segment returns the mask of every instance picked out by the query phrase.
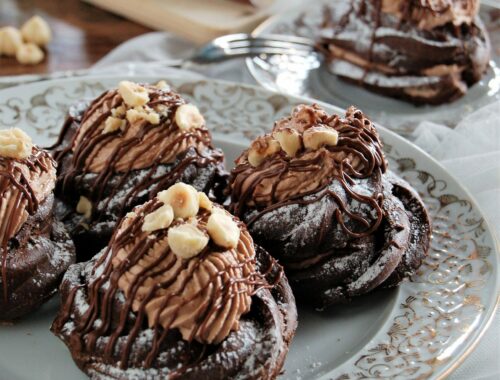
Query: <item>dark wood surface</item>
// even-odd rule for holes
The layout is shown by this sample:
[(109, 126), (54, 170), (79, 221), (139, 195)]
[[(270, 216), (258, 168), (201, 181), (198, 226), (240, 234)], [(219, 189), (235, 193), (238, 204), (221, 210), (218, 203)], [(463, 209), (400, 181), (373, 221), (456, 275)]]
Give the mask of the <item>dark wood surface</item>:
[(79, 0), (0, 0), (0, 26), (12, 25), (19, 28), (23, 22), (35, 14), (39, 15), (47, 21), (52, 29), (53, 39), (48, 48), (45, 60), (40, 64), (33, 66), (27, 66), (17, 63), (15, 58), (0, 57), (0, 75), (16, 75), (21, 74), (44, 73), (63, 70), (86, 68), (90, 66), (119, 44), (135, 36), (151, 31), (145, 27), (117, 16)]

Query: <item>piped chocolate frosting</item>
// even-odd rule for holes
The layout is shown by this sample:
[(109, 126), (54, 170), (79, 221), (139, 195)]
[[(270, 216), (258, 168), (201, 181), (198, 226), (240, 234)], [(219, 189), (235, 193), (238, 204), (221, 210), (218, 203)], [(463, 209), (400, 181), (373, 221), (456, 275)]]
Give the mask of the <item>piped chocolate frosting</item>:
[[(150, 327), (160, 336), (162, 330), (178, 328), (186, 341), (194, 340), (208, 344), (219, 343), (232, 331), (237, 330), (240, 316), (250, 310), (251, 300), (255, 285), (259, 284), (259, 276), (255, 270), (255, 253), (252, 240), (247, 231), (243, 229), (236, 247), (227, 251), (218, 249), (215, 245), (208, 245), (195, 257), (186, 260), (178, 256), (169, 248), (168, 229), (156, 231), (152, 234), (140, 230), (146, 216), (161, 207), (162, 203), (154, 201), (145, 205), (143, 209), (136, 209), (133, 215), (123, 220), (114, 239), (110, 242), (111, 268), (106, 268), (104, 273), (119, 272), (118, 285), (128, 299), (132, 299), (131, 308), (137, 314), (146, 316)], [(210, 211), (203, 211), (191, 219), (189, 223), (204, 231), (210, 215)], [(98, 287), (112, 275), (102, 277), (93, 286)], [(184, 222), (176, 218), (170, 229)], [(240, 222), (238, 227), (242, 230), (243, 226)], [(226, 212), (219, 208), (220, 212)]]

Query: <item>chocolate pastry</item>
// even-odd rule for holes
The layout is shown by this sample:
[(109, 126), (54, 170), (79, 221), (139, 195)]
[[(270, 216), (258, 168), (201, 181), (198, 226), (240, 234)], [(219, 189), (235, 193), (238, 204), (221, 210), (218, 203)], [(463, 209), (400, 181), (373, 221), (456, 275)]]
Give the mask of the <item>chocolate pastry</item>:
[(88, 105), (80, 104), (72, 108), (54, 150), (54, 155), (59, 165), (56, 195), (58, 202), (57, 215), (65, 224), (75, 242), (78, 260), (87, 260), (106, 245), (118, 220), (135, 206), (153, 198), (160, 191), (179, 181), (190, 183), (199, 190), (209, 193), (212, 198), (216, 199), (225, 183), (224, 160), (222, 152), (214, 148), (203, 117), (194, 105), (188, 104), (176, 93), (172, 91), (163, 83), (156, 85), (140, 85), (123, 80), (117, 89), (107, 91)]
[(244, 224), (189, 185), (178, 183), (168, 189), (158, 193), (156, 198), (135, 208), (121, 220), (108, 246), (88, 262), (70, 266), (61, 286), (62, 305), (51, 330), (65, 342), (79, 368), (94, 379), (180, 378), (191, 379), (274, 379), (279, 374), (296, 327), (297, 319), (294, 297), (280, 266), (263, 250), (255, 246)]
[(0, 238), (1, 250), (0, 303), (0, 320), (9, 321), (19, 318), (36, 309), (54, 295), (64, 272), (75, 260), (74, 246), (63, 225), (54, 218), (53, 213), (54, 198), (52, 193), (56, 180), (56, 172), (55, 163), (48, 153), (33, 145), (29, 136), (19, 129), (0, 130)]
[(230, 177), (231, 211), (245, 222), (255, 241), (281, 262), (297, 297), (305, 300), (320, 308), (366, 293), (380, 286), (396, 286), (402, 279), (411, 275), (420, 266), (428, 251), (430, 235), (430, 221), (423, 202), (410, 185), (388, 169), (376, 129), (360, 110), (350, 106), (343, 119), (336, 115), (328, 115), (318, 106), (299, 105), (293, 110), (291, 116), (277, 121), (272, 132), (256, 139), (238, 159)]
[(440, 104), (453, 101), (464, 95), (469, 87), (478, 82), (487, 70), (490, 56), (490, 42), (485, 28), (478, 15), (480, 0), (353, 0), (349, 11), (343, 16), (338, 24), (328, 26), (321, 31), (320, 45), (327, 55), (329, 71), (343, 79), (384, 95), (406, 100), (415, 104)]

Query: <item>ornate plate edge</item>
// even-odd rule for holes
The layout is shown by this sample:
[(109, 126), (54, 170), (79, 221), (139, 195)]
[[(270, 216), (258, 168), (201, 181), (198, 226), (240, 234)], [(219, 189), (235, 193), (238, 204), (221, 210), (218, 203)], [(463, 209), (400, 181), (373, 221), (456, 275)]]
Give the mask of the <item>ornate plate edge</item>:
[[(456, 369), (475, 348), (483, 335), (492, 322), (496, 310), (499, 306), (500, 302), (500, 294), (495, 294), (490, 297), (494, 300), (495, 306), (491, 307), (489, 315), (485, 314), (483, 322), (479, 330), (460, 356), (451, 360), (449, 364), (442, 368), (442, 374), (434, 374), (439, 379), (443, 379)], [(413, 149), (417, 150), (419, 154), (424, 156), (454, 181), (456, 186), (467, 196), (468, 200), (481, 216), (484, 215), (481, 209), (478, 205), (475, 199), (466, 188), (437, 161), (424, 151), (387, 128), (379, 126), (381, 131), (392, 138), (397, 140), (405, 145), (411, 145)], [(185, 78), (180, 78), (170, 77), (169, 79), (177, 86), (176, 82), (180, 84), (195, 83), (219, 83), (222, 85), (231, 85), (255, 90), (259, 91), (263, 91), (262, 87), (240, 84), (227, 81), (213, 80), (196, 80), (192, 81)], [(48, 81), (51, 84), (55, 85), (69, 81), (111, 80), (115, 78), (122, 79), (127, 76), (91, 76), (77, 78)], [(500, 251), (500, 245), (497, 237), (492, 229), (489, 221), (485, 219), (484, 222), (487, 229), (492, 238), (497, 264)], [(330, 108), (334, 108), (336, 112), (342, 110), (332, 105), (309, 98), (289, 95), (283, 95), (288, 98), (295, 101), (310, 102), (326, 105)], [(239, 144), (241, 143), (230, 137), (225, 137), (226, 141)], [(495, 282), (498, 288), (500, 275), (497, 270)], [(12, 88), (0, 91), (0, 96), (4, 92), (10, 92)], [(156, 76), (137, 76), (140, 78), (148, 77), (153, 78), (159, 78)], [(273, 93), (273, 91), (263, 90)], [(215, 138), (221, 139), (219, 136)]]

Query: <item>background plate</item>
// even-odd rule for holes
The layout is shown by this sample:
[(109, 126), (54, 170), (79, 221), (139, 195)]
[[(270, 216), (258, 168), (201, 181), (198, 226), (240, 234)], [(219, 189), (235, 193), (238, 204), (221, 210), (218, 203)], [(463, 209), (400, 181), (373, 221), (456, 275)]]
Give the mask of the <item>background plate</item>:
[[(358, 106), (377, 122), (404, 135), (409, 135), (421, 121), (431, 121), (453, 127), (467, 114), (500, 98), (500, 1), (482, 1), (480, 15), (489, 32), (492, 45), (492, 58), (489, 72), (461, 98), (452, 103), (439, 106), (415, 106), (409, 103), (382, 96), (341, 80), (327, 71), (325, 67), (321, 66), (316, 55), (305, 58), (275, 55), (249, 58), (245, 61), (251, 74), (260, 85), (271, 90), (319, 99), (345, 108), (353, 103)], [(349, 9), (350, 0), (313, 0), (303, 6), (275, 16), (261, 24), (253, 33), (257, 35), (271, 33), (297, 35), (316, 39), (320, 25), (326, 14), (330, 14), (335, 21)]]
[[(431, 251), (423, 266), (410, 282), (403, 283), (398, 289), (379, 291), (323, 313), (299, 308), (299, 329), (291, 347), (282, 379), (336, 379), (397, 378), (406, 379), (439, 378), (451, 371), (478, 340), (493, 315), (498, 292), (499, 258), (491, 232), (470, 196), (438, 163), (404, 139), (381, 127), (380, 132), (391, 167), (409, 181), (421, 194), (428, 207), (434, 222)], [(204, 115), (218, 145), (227, 155), (229, 166), (251, 138), (271, 129), (275, 119), (289, 113), (293, 105), (310, 100), (281, 95), (255, 87), (225, 82), (175, 80), (166, 78), (181, 94), (197, 105)], [(95, 97), (108, 88), (115, 86), (124, 77), (93, 77), (35, 83), (0, 91), (0, 126), (5, 127), (19, 127), (27, 131), (39, 145), (46, 146), (54, 142), (69, 106), (78, 99)], [(86, 378), (74, 364), (65, 346), (48, 331), (59, 302), (55, 299), (33, 315), (12, 325), (0, 326), (0, 378), (12, 380), (31, 379), (73, 380)], [(165, 78), (149, 77), (132, 77), (135, 81), (154, 82)], [(330, 112), (341, 112), (336, 107), (323, 105)]]

